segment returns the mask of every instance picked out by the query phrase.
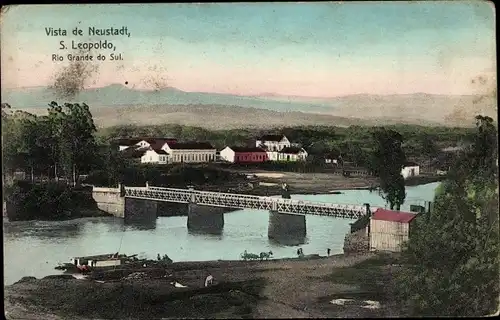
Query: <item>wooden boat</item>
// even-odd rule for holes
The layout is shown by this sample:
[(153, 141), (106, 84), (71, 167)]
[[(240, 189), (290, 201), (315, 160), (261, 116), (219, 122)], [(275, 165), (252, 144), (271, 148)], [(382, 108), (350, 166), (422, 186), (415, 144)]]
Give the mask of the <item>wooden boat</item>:
[(56, 270), (63, 270), (67, 272), (86, 272), (95, 269), (102, 269), (113, 268), (140, 261), (136, 258), (137, 254), (129, 256), (122, 254), (115, 253), (113, 254), (106, 254), (89, 256), (75, 257), (71, 259), (71, 263), (65, 263), (55, 267)]

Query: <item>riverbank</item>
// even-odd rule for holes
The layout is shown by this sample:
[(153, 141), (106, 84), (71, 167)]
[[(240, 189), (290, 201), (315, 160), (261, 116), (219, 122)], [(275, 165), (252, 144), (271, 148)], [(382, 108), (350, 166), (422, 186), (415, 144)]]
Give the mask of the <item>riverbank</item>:
[(85, 186), (70, 186), (63, 184), (53, 182), (45, 183), (34, 183), (23, 181), (18, 181), (13, 185), (7, 189), (4, 195), (4, 216), (8, 217), (9, 221), (28, 221), (32, 220), (45, 221), (60, 221), (91, 217), (100, 217), (111, 216), (110, 214), (100, 210), (92, 196), (92, 188)]
[[(229, 187), (228, 185), (216, 186), (208, 186), (203, 190), (212, 191), (238, 193), (261, 196), (277, 196), (281, 195), (281, 187), (282, 183), (287, 183), (291, 194), (317, 195), (318, 194), (334, 194), (342, 190), (368, 190), (377, 188), (379, 184), (377, 178), (369, 176), (358, 176), (346, 177), (329, 173), (303, 173), (256, 170), (238, 170), (239, 174), (254, 175), (256, 178), (246, 184), (240, 183), (240, 188)], [(405, 181), (405, 186), (415, 186), (442, 181), (447, 177), (444, 176), (423, 174), (419, 176), (410, 178)]]
[[(391, 293), (392, 277), (395, 270), (393, 256), (372, 253), (363, 255), (339, 255), (310, 260), (288, 259), (250, 262), (234, 261), (181, 262), (168, 265), (163, 270), (145, 268), (129, 272), (122, 280), (113, 281), (101, 278), (100, 282), (93, 280), (68, 277), (25, 278), (15, 284), (5, 287), (5, 312), (8, 319), (33, 319), (43, 317), (48, 319), (137, 318), (311, 318), (346, 317), (393, 317), (398, 315)], [(204, 281), (208, 274), (212, 274), (216, 281), (212, 287), (204, 288)], [(176, 282), (186, 287), (176, 288), (171, 282)]]

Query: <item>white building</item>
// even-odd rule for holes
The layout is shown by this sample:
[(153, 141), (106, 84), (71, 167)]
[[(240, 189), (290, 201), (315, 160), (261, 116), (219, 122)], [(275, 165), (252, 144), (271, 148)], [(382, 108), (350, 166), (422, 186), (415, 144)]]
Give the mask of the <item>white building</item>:
[(404, 179), (406, 179), (410, 177), (418, 176), (419, 174), (419, 166), (417, 163), (413, 162), (406, 162), (401, 172), (401, 176), (402, 175)]
[(267, 161), (267, 153), (264, 149), (256, 147), (244, 147), (232, 146), (228, 146), (221, 151), (220, 152), (220, 159), (229, 162), (233, 163), (244, 162), (249, 162), (254, 163), (263, 162)]
[(285, 147), (278, 152), (278, 161), (288, 161), (292, 162), (299, 161), (306, 161), (308, 154), (303, 148), (295, 147)]
[(171, 138), (123, 138), (116, 141), (118, 145), (120, 152), (132, 146), (136, 148), (136, 149), (141, 148), (148, 148), (152, 146), (155, 148), (162, 149), (164, 145), (168, 142), (169, 143), (174, 143), (178, 140)]
[(145, 151), (144, 155), (141, 158), (141, 163), (148, 163), (163, 164), (167, 164), (168, 162), (168, 153), (164, 150), (159, 149), (153, 150), (155, 149), (152, 149)]
[(369, 234), (370, 250), (373, 251), (390, 251), (397, 252), (401, 251), (402, 244), (409, 239), (409, 235), (411, 227), (411, 223), (417, 215), (413, 213), (388, 210), (382, 208), (378, 208), (371, 217), (370, 222)]
[(265, 135), (260, 138), (256, 140), (256, 147), (261, 148), (263, 148), (269, 152), (277, 152), (282, 150), (284, 148), (292, 146), (290, 142), (285, 135)]
[(216, 150), (210, 143), (206, 142), (191, 142), (181, 143), (177, 142), (175, 143), (166, 143), (163, 148), (168, 154), (170, 163), (197, 163), (212, 162), (216, 160)]

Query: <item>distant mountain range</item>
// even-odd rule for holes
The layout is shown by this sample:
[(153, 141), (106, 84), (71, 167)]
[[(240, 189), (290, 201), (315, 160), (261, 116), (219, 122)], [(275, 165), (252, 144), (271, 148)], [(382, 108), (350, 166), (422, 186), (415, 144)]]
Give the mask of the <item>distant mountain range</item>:
[[(140, 90), (132, 89), (120, 84), (114, 84), (100, 88), (92, 88), (81, 91), (73, 100), (73, 102), (84, 102), (91, 106), (105, 107), (126, 106), (135, 106), (139, 105), (143, 106), (164, 105), (211, 105), (232, 106), (249, 107), (282, 112), (289, 111), (297, 111), (319, 113), (328, 113), (333, 105), (317, 103), (311, 106), (300, 102), (272, 100), (265, 98), (214, 93), (190, 92), (186, 92), (173, 87), (169, 87), (158, 90)], [(7, 102), (13, 107), (27, 108), (44, 107), (51, 101), (60, 101), (52, 90), (46, 87), (31, 87), (33, 88), (10, 89), (2, 89), (2, 102)]]
[(162, 112), (161, 106), (165, 106), (165, 112), (168, 106), (177, 108), (184, 106), (184, 113), (191, 114), (195, 107), (207, 106), (238, 109), (245, 108), (259, 109), (272, 111), (273, 117), (280, 117), (280, 113), (296, 113), (294, 118), (299, 117), (301, 113), (326, 115), (349, 119), (359, 118), (370, 122), (374, 120), (379, 121), (426, 124), (457, 125), (473, 125), (472, 119), (475, 114), (480, 113), (496, 118), (496, 97), (491, 96), (485, 97), (470, 95), (438, 95), (421, 93), (394, 95), (382, 95), (360, 94), (328, 98), (318, 97), (284, 96), (271, 93), (267, 93), (251, 96), (243, 96), (215, 93), (187, 92), (171, 87), (153, 91), (131, 89), (119, 84), (115, 84), (100, 88), (92, 88), (83, 90), (71, 101), (66, 101), (58, 98), (52, 90), (46, 87), (37, 87), (14, 89), (2, 89), (2, 103), (8, 103), (14, 108), (30, 109), (45, 108), (50, 101), (65, 102), (86, 102), (92, 109), (106, 107), (132, 107), (137, 112), (150, 110), (154, 107), (155, 112)]

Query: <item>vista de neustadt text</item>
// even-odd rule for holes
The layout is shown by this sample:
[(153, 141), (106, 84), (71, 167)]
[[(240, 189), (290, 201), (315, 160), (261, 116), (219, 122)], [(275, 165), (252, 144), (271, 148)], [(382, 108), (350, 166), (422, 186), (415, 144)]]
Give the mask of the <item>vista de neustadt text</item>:
[[(127, 28), (124, 26), (120, 28), (109, 27), (111, 28), (104, 28), (88, 27), (86, 35), (91, 36), (125, 36), (130, 37), (130, 33)], [(47, 36), (67, 36), (69, 32), (65, 29), (61, 28), (45, 27), (45, 31)], [(71, 30), (71, 34), (75, 36), (83, 36), (84, 34), (83, 29), (77, 27)]]
[(52, 54), (51, 60), (54, 62), (59, 62), (67, 60), (68, 61), (115, 61), (124, 60), (123, 57), (122, 53), (116, 54), (112, 53), (108, 55), (100, 54), (96, 55), (86, 54), (82, 55), (72, 54), (71, 53), (66, 55)]

